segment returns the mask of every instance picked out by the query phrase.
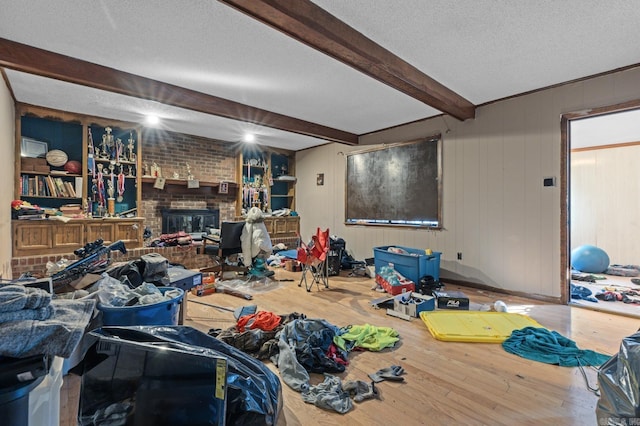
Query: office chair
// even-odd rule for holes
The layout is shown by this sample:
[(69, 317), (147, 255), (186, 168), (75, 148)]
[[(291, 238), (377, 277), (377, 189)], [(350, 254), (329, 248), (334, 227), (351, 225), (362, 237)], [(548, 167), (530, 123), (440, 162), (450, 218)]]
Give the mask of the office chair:
[(210, 255), (217, 264), (214, 266), (200, 269), (200, 272), (214, 272), (220, 279), (225, 271), (233, 271), (248, 274), (248, 268), (239, 264), (234, 265), (229, 262), (228, 257), (237, 254), (242, 253), (241, 239), (240, 239), (244, 226), (245, 222), (221, 222), (219, 242), (210, 236), (203, 236), (203, 253)]

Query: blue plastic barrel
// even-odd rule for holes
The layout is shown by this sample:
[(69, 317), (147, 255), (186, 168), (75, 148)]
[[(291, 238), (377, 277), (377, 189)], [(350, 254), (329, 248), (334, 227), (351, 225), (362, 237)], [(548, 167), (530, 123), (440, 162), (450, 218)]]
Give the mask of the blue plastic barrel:
[(179, 291), (179, 295), (169, 300), (153, 304), (118, 307), (106, 306), (99, 303), (97, 307), (103, 314), (103, 325), (108, 326), (125, 326), (148, 325), (178, 325), (180, 305), (185, 293), (182, 289), (174, 287), (157, 287), (164, 294), (166, 291), (173, 290)]

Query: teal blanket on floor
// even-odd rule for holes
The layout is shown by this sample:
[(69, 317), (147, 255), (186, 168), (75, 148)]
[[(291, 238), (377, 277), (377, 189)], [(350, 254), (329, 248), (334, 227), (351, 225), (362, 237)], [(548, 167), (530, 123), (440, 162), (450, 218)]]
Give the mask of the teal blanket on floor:
[(545, 363), (571, 367), (580, 366), (598, 366), (602, 364), (611, 357), (591, 350), (583, 350), (578, 348), (575, 342), (554, 331), (550, 331), (544, 328), (528, 327), (518, 330), (514, 330), (509, 338), (502, 343), (503, 348), (508, 352), (521, 356), (521, 357)]

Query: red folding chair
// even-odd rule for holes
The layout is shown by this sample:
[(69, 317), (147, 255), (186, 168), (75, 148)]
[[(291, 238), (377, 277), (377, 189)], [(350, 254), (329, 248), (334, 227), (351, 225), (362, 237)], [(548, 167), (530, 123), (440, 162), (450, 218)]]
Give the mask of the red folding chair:
[[(300, 263), (302, 267), (302, 275), (298, 286), (301, 287), (303, 282), (308, 293), (315, 282), (319, 290), (319, 284), (322, 283), (327, 289), (329, 286), (328, 282), (327, 263), (327, 255), (330, 247), (329, 230), (323, 231), (317, 227), (316, 235), (312, 236), (312, 242), (308, 245), (304, 244), (300, 239), (300, 245), (297, 250), (297, 259)], [(311, 274), (311, 283), (307, 279), (307, 273)]]

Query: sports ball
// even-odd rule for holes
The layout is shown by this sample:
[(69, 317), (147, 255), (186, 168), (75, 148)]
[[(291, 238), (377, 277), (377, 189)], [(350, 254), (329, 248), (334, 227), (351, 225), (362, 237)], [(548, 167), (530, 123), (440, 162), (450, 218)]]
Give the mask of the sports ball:
[(75, 160), (69, 160), (64, 166), (64, 170), (72, 174), (80, 174), (82, 169), (81, 163), (79, 161)]
[(52, 166), (57, 167), (61, 167), (65, 165), (68, 160), (68, 156), (65, 152), (60, 150), (55, 149), (47, 152), (46, 157), (47, 162)]
[(605, 251), (593, 245), (582, 245), (571, 251), (571, 264), (573, 268), (581, 272), (590, 273), (601, 273), (607, 270), (610, 261), (609, 257)]

